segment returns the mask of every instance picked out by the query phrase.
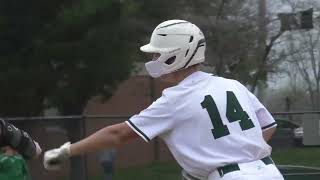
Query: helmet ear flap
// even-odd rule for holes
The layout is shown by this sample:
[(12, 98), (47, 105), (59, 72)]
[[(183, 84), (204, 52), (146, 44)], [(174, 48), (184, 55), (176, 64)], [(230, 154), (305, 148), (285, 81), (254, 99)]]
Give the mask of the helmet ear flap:
[(175, 56), (168, 58), (165, 62), (165, 64), (170, 65), (174, 63), (176, 58), (176, 56)]

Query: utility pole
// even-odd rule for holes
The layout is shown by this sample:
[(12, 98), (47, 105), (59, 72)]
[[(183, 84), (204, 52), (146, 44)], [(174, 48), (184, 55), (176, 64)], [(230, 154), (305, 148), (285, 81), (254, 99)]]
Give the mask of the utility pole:
[(267, 34), (266, 29), (266, 0), (259, 0), (258, 9), (259, 7), (258, 18), (259, 34), (259, 42), (264, 44), (262, 45), (265, 46), (266, 34)]
[[(257, 59), (258, 63), (257, 64), (258, 68), (256, 76), (254, 80), (255, 81), (253, 85), (254, 86), (256, 86), (258, 92), (257, 93), (258, 98), (262, 101), (263, 101), (263, 93), (264, 87), (262, 83), (258, 81), (261, 80), (261, 77), (266, 76), (265, 62), (266, 44), (267, 32), (266, 23), (267, 25), (266, 18), (266, 10), (267, 12), (266, 4), (266, 0), (259, 0), (258, 3), (258, 16), (257, 20), (258, 26), (258, 50)], [(255, 87), (253, 87), (252, 91), (255, 91)]]

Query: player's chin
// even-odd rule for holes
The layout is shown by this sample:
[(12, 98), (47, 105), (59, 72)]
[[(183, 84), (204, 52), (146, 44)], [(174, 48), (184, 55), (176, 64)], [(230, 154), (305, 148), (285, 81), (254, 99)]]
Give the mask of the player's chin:
[(172, 74), (170, 72), (169, 74), (165, 74), (157, 78), (158, 79), (163, 82), (168, 83), (174, 83), (174, 78)]

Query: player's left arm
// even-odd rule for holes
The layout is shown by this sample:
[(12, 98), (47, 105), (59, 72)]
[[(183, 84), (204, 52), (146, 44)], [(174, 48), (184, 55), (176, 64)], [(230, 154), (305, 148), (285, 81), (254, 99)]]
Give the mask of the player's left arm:
[(74, 156), (81, 155), (93, 152), (96, 152), (100, 150), (120, 147), (138, 138), (139, 137), (137, 133), (130, 128), (125, 122), (106, 127), (100, 130), (88, 137), (80, 141), (70, 145), (70, 156)]
[(154, 102), (146, 109), (142, 111), (137, 115), (135, 115), (125, 122), (106, 127), (98, 131), (86, 138), (80, 141), (73, 144), (67, 143), (63, 145), (59, 148), (47, 151), (44, 156), (44, 165), (46, 169), (51, 170), (55, 170), (60, 168), (62, 162), (70, 158), (69, 157), (81, 155), (105, 149), (115, 148), (120, 147), (132, 141), (141, 137), (148, 142), (151, 139), (169, 130), (175, 125), (175, 121), (172, 121), (173, 113), (172, 107), (168, 97), (165, 94)]
[(72, 144), (66, 143), (59, 148), (50, 150), (45, 152), (44, 159), (44, 167), (49, 170), (58, 170), (63, 162), (67, 160), (71, 157), (85, 154), (99, 151), (100, 150), (120, 147), (138, 138), (140, 136), (136, 132), (131, 129), (125, 122), (117, 124), (110, 126), (108, 126), (98, 131), (84, 139)]

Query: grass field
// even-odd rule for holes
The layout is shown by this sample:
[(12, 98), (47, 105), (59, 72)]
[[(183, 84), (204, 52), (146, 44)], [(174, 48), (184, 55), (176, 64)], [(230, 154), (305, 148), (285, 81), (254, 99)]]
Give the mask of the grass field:
[[(272, 156), (277, 165), (289, 165), (304, 166), (311, 167), (320, 168), (320, 161), (319, 157), (320, 149), (319, 147), (303, 147), (305, 148), (299, 147), (301, 148), (293, 148), (284, 150), (280, 150), (274, 151)], [(320, 171), (308, 168), (290, 167), (292, 168), (286, 167), (288, 168), (282, 168), (281, 171), (283, 173), (286, 180), (319, 180), (320, 178)]]
[[(127, 179), (134, 180), (180, 180), (180, 167), (174, 162), (167, 162), (165, 163), (154, 163), (143, 166), (129, 168), (117, 169), (115, 173), (114, 180), (129, 180)], [(320, 167), (320, 158), (318, 158), (320, 153), (320, 147), (315, 147), (311, 148), (311, 147), (304, 148), (300, 147), (301, 148), (293, 148), (282, 150), (277, 150), (273, 152), (272, 157), (277, 165), (284, 165), (288, 164), (292, 165)], [(303, 180), (313, 180), (320, 179), (319, 175), (313, 175), (305, 176), (299, 175), (286, 176), (286, 180), (297, 180), (303, 178)], [(288, 172), (286, 169), (286, 173), (293, 173), (297, 172), (302, 173), (306, 170), (290, 169)], [(96, 177), (91, 180), (102, 180), (102, 178)]]
[(273, 152), (272, 156), (277, 165), (278, 164), (287, 164), (298, 165), (309, 166), (320, 167), (320, 158), (318, 158), (320, 154), (320, 147), (302, 147), (298, 148), (292, 148), (283, 150), (279, 150), (273, 151)]
[(121, 169), (117, 171), (116, 171), (115, 175), (114, 180), (162, 180), (177, 180), (181, 179), (180, 172), (181, 168), (174, 162), (169, 162), (167, 163), (155, 163), (151, 164), (141, 167), (129, 168), (125, 169)]

